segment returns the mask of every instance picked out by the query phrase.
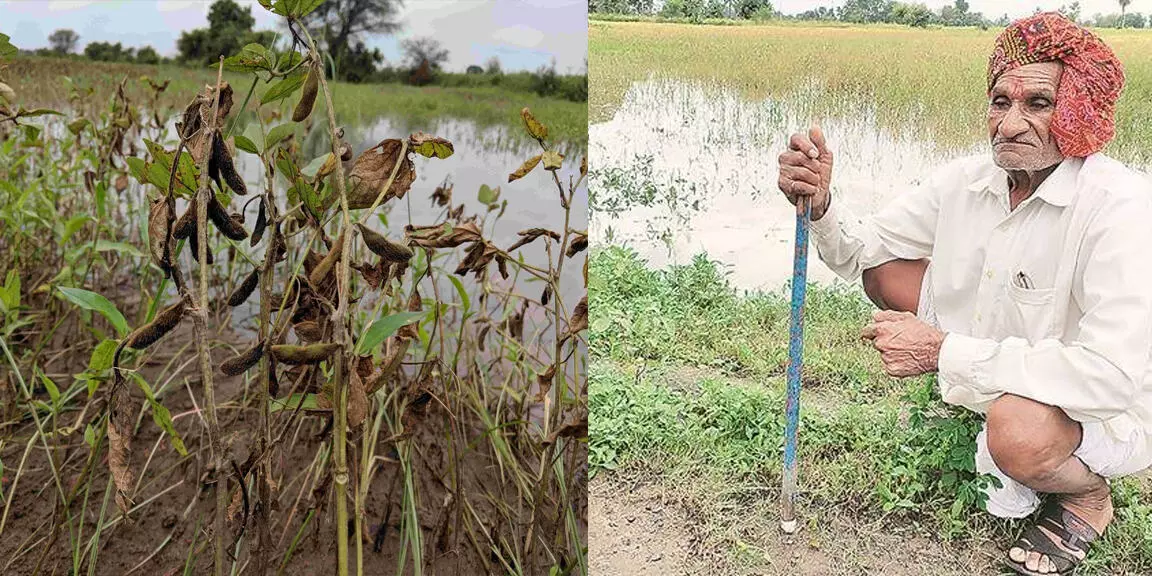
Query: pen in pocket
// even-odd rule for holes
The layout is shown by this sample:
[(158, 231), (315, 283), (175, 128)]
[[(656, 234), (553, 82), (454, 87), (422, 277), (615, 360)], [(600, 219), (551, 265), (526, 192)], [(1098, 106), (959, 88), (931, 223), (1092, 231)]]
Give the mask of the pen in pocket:
[(1023, 288), (1028, 289), (1032, 289), (1033, 285), (1030, 279), (1023, 271), (1019, 271), (1015, 277), (1015, 282), (1017, 286)]

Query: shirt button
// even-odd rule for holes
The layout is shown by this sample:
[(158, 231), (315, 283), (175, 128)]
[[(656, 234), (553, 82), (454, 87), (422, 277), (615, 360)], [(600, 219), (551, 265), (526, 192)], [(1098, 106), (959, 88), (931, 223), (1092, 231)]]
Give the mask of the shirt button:
[(993, 271), (991, 270), (987, 270), (985, 274), (987, 278), (991, 279), (993, 276)]

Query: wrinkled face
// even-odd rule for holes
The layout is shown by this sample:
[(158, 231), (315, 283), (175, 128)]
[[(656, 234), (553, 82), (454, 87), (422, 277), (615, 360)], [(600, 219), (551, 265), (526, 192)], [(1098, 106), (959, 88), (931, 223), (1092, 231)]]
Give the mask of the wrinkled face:
[(988, 115), (989, 136), (993, 148), (995, 164), (1006, 170), (1037, 171), (1059, 163), (1063, 158), (1050, 129), (1054, 115), (1056, 94), (1063, 66), (1060, 62), (1045, 62), (1021, 66), (1003, 73), (996, 81), (990, 96)]

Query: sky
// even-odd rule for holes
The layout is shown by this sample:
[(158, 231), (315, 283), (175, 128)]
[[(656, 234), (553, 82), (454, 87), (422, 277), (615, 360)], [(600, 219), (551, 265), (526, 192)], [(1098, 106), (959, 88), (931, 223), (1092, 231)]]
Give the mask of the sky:
[[(970, 6), (969, 10), (975, 12), (983, 12), (985, 16), (994, 19), (1006, 13), (1011, 18), (1032, 14), (1038, 6), (1043, 10), (1055, 10), (1062, 5), (1071, 4), (1072, 0), (1055, 1), (1045, 0), (968, 0)], [(774, 0), (773, 4), (778, 11), (788, 14), (798, 13), (821, 6), (839, 6), (844, 4), (844, 0)], [(1080, 0), (1081, 17), (1090, 17), (1097, 13), (1105, 14), (1121, 12), (1117, 0)], [(1130, 12), (1140, 12), (1146, 14), (1152, 12), (1152, 0), (1133, 0), (1126, 10)], [(950, 0), (904, 0), (922, 3), (935, 10), (945, 5), (955, 4)]]
[[(401, 40), (412, 37), (435, 36), (451, 54), (446, 69), (459, 72), (471, 64), (482, 65), (491, 55), (499, 58), (505, 70), (534, 70), (555, 60), (558, 72), (584, 72), (587, 52), (587, 0), (408, 0), (400, 12), (401, 32), (392, 37), (379, 36), (368, 38), (367, 45), (381, 49), (388, 63), (397, 64), (402, 60)], [(47, 37), (56, 29), (72, 29), (80, 36), (79, 49), (91, 41), (119, 42), (128, 47), (152, 46), (164, 56), (174, 56), (181, 31), (207, 26), (207, 13), (212, 0), (0, 0), (0, 32), (10, 35), (12, 43), (23, 50), (48, 47)], [(278, 29), (279, 18), (267, 11), (254, 0), (236, 0), (240, 5), (249, 7), (256, 20), (255, 29)]]

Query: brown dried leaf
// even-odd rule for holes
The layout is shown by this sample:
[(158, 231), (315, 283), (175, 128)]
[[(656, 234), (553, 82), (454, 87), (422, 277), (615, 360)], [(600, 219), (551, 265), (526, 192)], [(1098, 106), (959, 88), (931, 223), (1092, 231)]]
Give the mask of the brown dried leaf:
[(521, 110), (521, 115), (529, 135), (538, 140), (542, 140), (548, 137), (548, 129), (535, 118), (527, 107), (526, 107)]
[(585, 295), (576, 306), (569, 322), (569, 334), (574, 335), (583, 330), (588, 329), (588, 315), (587, 296)]
[(588, 238), (586, 234), (581, 232), (574, 232), (570, 237), (570, 242), (565, 255), (570, 258), (574, 257), (578, 253), (588, 248)]
[(532, 228), (517, 232), (521, 237), (518, 241), (508, 248), (507, 252), (510, 253), (518, 248), (530, 243), (534, 241), (538, 238), (545, 235), (552, 238), (557, 241), (561, 241), (561, 236), (556, 232), (543, 228)]
[(546, 446), (555, 443), (556, 440), (561, 437), (584, 438), (588, 436), (588, 415), (586, 411), (582, 413), (575, 415), (568, 421), (552, 432), (547, 439), (544, 440), (542, 444)]
[(446, 178), (443, 183), (435, 189), (431, 197), (435, 205), (443, 207), (449, 205), (451, 201), (453, 186)]
[(410, 188), (416, 177), (414, 166), (408, 157), (400, 158), (400, 154), (403, 144), (399, 139), (386, 139), (364, 152), (356, 160), (348, 177), (352, 187), (348, 193), (349, 209), (360, 209), (369, 208), (380, 194), (398, 161), (400, 165), (394, 180), (384, 195), (381, 204), (393, 198), (402, 198)]
[(548, 393), (551, 389), (556, 372), (556, 364), (551, 364), (545, 372), (537, 375), (537, 380), (539, 389), (535, 397), (535, 402), (543, 402)]
[(469, 222), (453, 226), (447, 223), (435, 225), (421, 226), (407, 225), (405, 230), (409, 245), (432, 248), (457, 247), (466, 243), (483, 241), (481, 233), (476, 223)]
[(537, 155), (527, 160), (516, 170), (508, 176), (508, 181), (509, 183), (519, 179), (527, 175), (540, 161), (543, 155)]
[(117, 489), (116, 503), (126, 516), (132, 505), (130, 494), (134, 487), (134, 475), (130, 467), (131, 453), (131, 441), (133, 422), (133, 407), (127, 391), (119, 379), (112, 389), (112, 397), (109, 401), (110, 405), (110, 414), (107, 425), (107, 434), (109, 443), (108, 466)]

